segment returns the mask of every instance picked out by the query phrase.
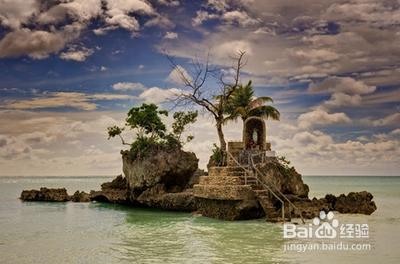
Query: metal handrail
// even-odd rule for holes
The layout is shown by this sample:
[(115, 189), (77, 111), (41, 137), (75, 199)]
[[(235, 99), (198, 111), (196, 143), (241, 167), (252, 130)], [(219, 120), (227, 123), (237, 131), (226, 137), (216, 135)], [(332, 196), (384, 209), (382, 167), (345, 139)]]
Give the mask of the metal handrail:
[[(294, 209), (298, 211), (303, 224), (305, 224), (304, 217), (303, 219), (302, 213), (281, 191), (273, 184), (270, 185), (287, 201), (289, 205), (291, 205)], [(255, 165), (254, 163), (253, 156), (251, 156), (251, 165), (255, 171), (262, 175), (267, 176), (259, 170)], [(290, 211), (289, 212), (290, 214)]]
[[(272, 191), (270, 187), (263, 182), (257, 177), (255, 177), (258, 183), (259, 183), (265, 188), (281, 203), (282, 207), (282, 218), (284, 222), (285, 220), (285, 211), (284, 206), (285, 208), (284, 202), (279, 196)], [(248, 174), (248, 169), (246, 169), (243, 165), (239, 163), (233, 155), (228, 151), (226, 151), (227, 153), (234, 162), (241, 168), (245, 171), (245, 177), (247, 172)]]

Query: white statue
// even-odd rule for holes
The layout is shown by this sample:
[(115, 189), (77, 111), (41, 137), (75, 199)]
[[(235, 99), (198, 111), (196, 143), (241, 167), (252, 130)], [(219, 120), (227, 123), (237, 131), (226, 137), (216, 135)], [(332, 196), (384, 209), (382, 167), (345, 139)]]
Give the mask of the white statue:
[(254, 144), (257, 144), (258, 140), (258, 134), (256, 130), (253, 130), (252, 137)]

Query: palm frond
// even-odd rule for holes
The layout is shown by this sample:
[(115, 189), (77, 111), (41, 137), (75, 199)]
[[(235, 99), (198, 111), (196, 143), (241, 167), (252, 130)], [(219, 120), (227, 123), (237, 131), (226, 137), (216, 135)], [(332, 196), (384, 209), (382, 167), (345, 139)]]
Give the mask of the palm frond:
[(275, 107), (271, 106), (260, 106), (255, 108), (254, 108), (249, 111), (249, 116), (256, 116), (265, 118), (269, 119), (278, 120), (280, 119), (280, 114), (278, 110)]

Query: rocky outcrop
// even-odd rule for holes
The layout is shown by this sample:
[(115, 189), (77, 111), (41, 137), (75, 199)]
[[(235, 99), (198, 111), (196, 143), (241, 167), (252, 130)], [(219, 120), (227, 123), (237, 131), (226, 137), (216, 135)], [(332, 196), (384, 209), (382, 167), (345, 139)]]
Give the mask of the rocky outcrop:
[(259, 169), (262, 174), (262, 181), (270, 183), (277, 187), (282, 193), (295, 195), (303, 198), (307, 198), (308, 196), (309, 189), (308, 185), (304, 183), (300, 174), (296, 171), (294, 167), (290, 168), (286, 167), (280, 163), (276, 158), (269, 158), (268, 162), (267, 162)]
[(91, 191), (90, 194), (90, 199), (94, 201), (114, 203), (123, 204), (127, 204), (129, 201), (129, 192), (127, 183), (126, 178), (125, 178), (121, 175), (120, 175), (110, 182), (103, 183), (101, 186), (101, 191)]
[(39, 201), (58, 202), (65, 202), (70, 200), (70, 196), (67, 194), (67, 190), (64, 188), (47, 188), (43, 187), (39, 189), (41, 190), (25, 190), (21, 192), (20, 199), (23, 201)]
[(181, 211), (191, 212), (196, 210), (197, 208), (193, 194), (191, 189), (186, 190), (181, 192), (177, 192), (171, 193), (172, 192), (167, 192), (163, 184), (159, 184), (155, 186), (144, 191), (138, 196), (134, 202), (139, 203), (140, 205), (168, 210)]
[(129, 189), (133, 191), (134, 199), (136, 194), (162, 183), (169, 192), (176, 192), (181, 191), (186, 188), (191, 179), (198, 167), (198, 160), (195, 154), (191, 152), (186, 152), (179, 149), (174, 149), (169, 151), (163, 150), (160, 151), (143, 159), (132, 160), (128, 151), (122, 152), (123, 164), (123, 171), (126, 178)]
[(183, 151), (179, 149), (173, 149), (169, 151), (163, 150), (156, 153), (145, 158), (134, 160), (131, 159), (129, 152), (122, 152), (123, 162), (123, 169), (125, 176), (127, 186), (129, 191), (128, 198), (130, 203), (151, 207), (171, 210), (188, 211), (192, 211), (196, 208), (193, 196), (190, 189), (198, 180), (200, 172), (196, 172), (198, 168), (198, 160), (194, 153)]
[(83, 191), (81, 193), (78, 189), (70, 198), (71, 201), (74, 202), (89, 202), (91, 201), (90, 196), (89, 194)]
[(377, 208), (375, 202), (371, 200), (373, 199), (373, 195), (365, 190), (361, 192), (350, 192), (347, 196), (343, 194), (339, 196), (333, 201), (333, 205), (334, 209), (340, 213), (347, 213), (364, 214), (369, 215), (373, 213)]
[(366, 191), (360, 192), (350, 192), (348, 195), (342, 194), (337, 197), (331, 194), (327, 194), (325, 197), (320, 199), (314, 198), (311, 200), (307, 198), (298, 198), (291, 196), (290, 198), (295, 206), (300, 210), (298, 211), (292, 209), (292, 215), (295, 217), (299, 217), (301, 212), (303, 217), (309, 219), (313, 218), (318, 216), (320, 211), (338, 211), (339, 213), (343, 213), (364, 214), (369, 215), (373, 213), (377, 208), (375, 202), (372, 201), (373, 197), (372, 194)]

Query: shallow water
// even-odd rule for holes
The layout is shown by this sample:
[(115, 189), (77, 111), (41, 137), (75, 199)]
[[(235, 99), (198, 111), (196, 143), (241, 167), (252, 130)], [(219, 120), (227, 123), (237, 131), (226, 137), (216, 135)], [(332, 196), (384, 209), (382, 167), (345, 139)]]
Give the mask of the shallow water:
[(328, 193), (338, 194), (353, 191), (368, 190), (374, 194), (378, 209), (372, 216), (356, 215), (336, 215), (340, 222), (353, 223), (368, 223), (371, 236), (361, 242), (371, 244), (373, 249), (366, 251), (308, 251), (304, 253), (293, 251), (284, 251), (284, 245), (289, 241), (282, 236), (282, 225), (266, 223), (262, 220), (231, 222), (214, 220), (185, 213), (178, 213), (97, 203), (22, 203), (17, 199), (22, 189), (31, 189), (43, 186), (52, 187), (66, 187), (71, 194), (77, 189), (87, 191), (100, 188), (101, 183), (110, 179), (103, 177), (37, 178), (0, 178), (0, 263), (184, 263), (378, 263), (400, 263), (400, 251), (398, 247), (400, 240), (400, 177), (303, 177), (311, 189), (310, 196), (320, 197)]

